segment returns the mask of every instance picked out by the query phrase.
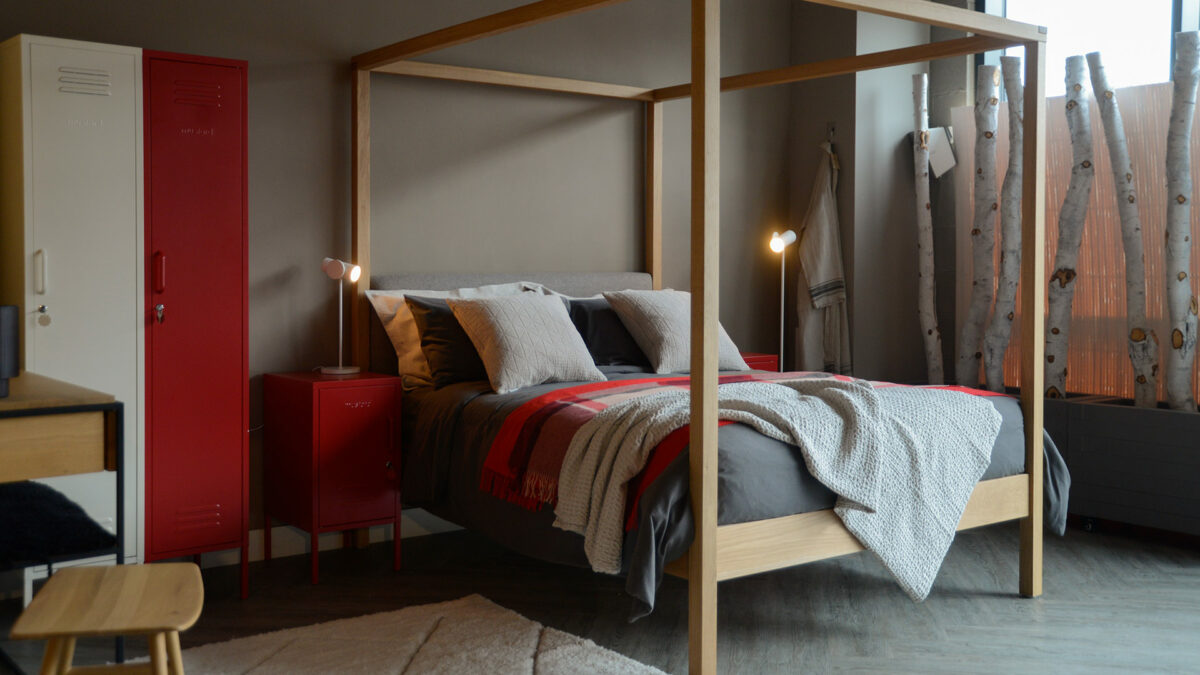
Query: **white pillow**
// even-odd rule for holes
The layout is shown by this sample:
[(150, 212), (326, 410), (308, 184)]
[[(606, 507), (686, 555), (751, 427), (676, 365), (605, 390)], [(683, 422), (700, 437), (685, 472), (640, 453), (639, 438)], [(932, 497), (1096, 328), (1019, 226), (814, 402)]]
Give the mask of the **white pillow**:
[[(672, 290), (647, 291), (643, 290), (627, 290), (603, 294), (658, 373), (690, 372), (690, 293)], [(749, 370), (738, 349), (722, 326), (718, 325), (718, 370)]]
[(607, 379), (597, 368), (581, 336), (572, 322), (562, 300), (553, 296), (524, 294), (518, 296), (471, 299), (447, 299), (450, 308), (475, 347), (485, 367), (493, 390), (501, 394), (525, 387), (548, 382), (601, 381)]
[(432, 373), (421, 349), (419, 333), (413, 316), (405, 302), (405, 295), (433, 298), (468, 298), (518, 295), (525, 292), (542, 293), (544, 289), (543, 285), (530, 282), (513, 282), (446, 291), (420, 290), (369, 290), (365, 293), (373, 306), (395, 350), (398, 361), (398, 372), (407, 388), (432, 384)]

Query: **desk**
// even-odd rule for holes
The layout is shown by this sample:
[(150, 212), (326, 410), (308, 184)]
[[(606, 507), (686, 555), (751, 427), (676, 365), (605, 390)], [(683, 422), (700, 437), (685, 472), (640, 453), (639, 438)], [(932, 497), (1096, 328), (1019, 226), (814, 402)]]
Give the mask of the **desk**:
[[(113, 547), (48, 557), (31, 564), (49, 564), (115, 553), (117, 564), (124, 563), (124, 517), (123, 442), (123, 404), (110, 395), (32, 373), (25, 372), (9, 381), (10, 395), (0, 399), (0, 483), (104, 471), (116, 471), (116, 539)], [(4, 652), (0, 651), (0, 660), (6, 660)], [(118, 644), (118, 662), (122, 659)]]

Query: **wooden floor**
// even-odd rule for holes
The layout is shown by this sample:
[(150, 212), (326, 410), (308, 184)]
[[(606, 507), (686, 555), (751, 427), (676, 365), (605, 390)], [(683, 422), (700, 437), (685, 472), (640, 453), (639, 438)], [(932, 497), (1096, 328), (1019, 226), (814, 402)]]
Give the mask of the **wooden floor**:
[[(1045, 598), (1032, 600), (1017, 597), (1017, 527), (1007, 524), (959, 534), (927, 602), (911, 602), (868, 553), (723, 583), (720, 587), (720, 655), (722, 672), (768, 673), (775, 672), (1200, 672), (1200, 545), (1194, 540), (1168, 541), (1109, 532), (1089, 533), (1072, 529), (1065, 538), (1046, 537)], [(236, 567), (205, 570), (207, 598), (200, 622), (182, 637), (184, 647), (285, 628), (479, 593), (508, 608), (670, 672), (686, 671), (686, 587), (679, 579), (666, 579), (654, 615), (630, 626), (625, 621), (627, 602), (619, 579), (537, 562), (511, 553), (471, 533), (455, 532), (405, 540), (405, 571), (392, 574), (387, 544), (364, 550), (332, 551), (322, 555), (322, 585), (309, 586), (307, 558), (294, 557), (252, 566), (250, 600), (238, 600)], [(5, 642), (4, 647), (28, 670), (36, 673), (40, 644)], [(91, 642), (80, 646), (78, 662), (98, 662), (111, 657), (111, 642)], [(17, 602), (0, 603), (0, 629), (5, 635), (19, 607)], [(145, 644), (134, 643), (130, 652), (144, 654)]]

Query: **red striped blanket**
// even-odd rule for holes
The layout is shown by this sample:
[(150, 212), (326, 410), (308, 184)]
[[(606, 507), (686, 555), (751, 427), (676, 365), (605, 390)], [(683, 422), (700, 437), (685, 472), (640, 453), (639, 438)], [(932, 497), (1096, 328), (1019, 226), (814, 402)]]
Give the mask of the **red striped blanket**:
[[(566, 452), (575, 433), (597, 413), (620, 401), (673, 388), (686, 388), (691, 384), (688, 376), (654, 377), (606, 381), (564, 387), (531, 399), (509, 414), (492, 442), (482, 470), (481, 489), (532, 511), (556, 502), (559, 475)], [(688, 427), (684, 426), (673, 433), (656, 447), (646, 468), (631, 487), (628, 511), (627, 529), (633, 526), (638, 502), (643, 491), (656, 479), (689, 443)], [(817, 372), (748, 372), (719, 376), (719, 384), (739, 382), (789, 380), (803, 377), (849, 379), (843, 376)], [(935, 387), (983, 396), (1004, 396), (1002, 394), (954, 386)], [(883, 382), (871, 382), (877, 388), (907, 386)]]

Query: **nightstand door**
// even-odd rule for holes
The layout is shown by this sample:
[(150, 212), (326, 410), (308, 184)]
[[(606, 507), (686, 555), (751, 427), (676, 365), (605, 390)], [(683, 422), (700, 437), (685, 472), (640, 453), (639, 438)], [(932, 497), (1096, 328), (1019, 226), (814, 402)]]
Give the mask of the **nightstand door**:
[(394, 386), (323, 388), (319, 393), (318, 499), (320, 528), (389, 517), (394, 513), (396, 484), (394, 462), (396, 392)]

